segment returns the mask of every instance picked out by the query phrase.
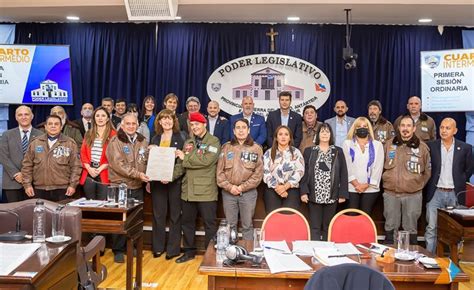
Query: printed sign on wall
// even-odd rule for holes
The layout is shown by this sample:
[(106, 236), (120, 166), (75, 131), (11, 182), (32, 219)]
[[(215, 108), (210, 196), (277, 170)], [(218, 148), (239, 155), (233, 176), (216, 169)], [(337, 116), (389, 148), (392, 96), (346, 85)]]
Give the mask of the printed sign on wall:
[(241, 112), (241, 106), (242, 98), (246, 96), (253, 97), (255, 105), (255, 112), (265, 116), (271, 111), (279, 108), (278, 95), (281, 91), (289, 91), (292, 95), (292, 109), (302, 114), (304, 106), (311, 104), (318, 108), (322, 106), (328, 98), (330, 93), (330, 84), (326, 75), (316, 66), (301, 59), (285, 55), (271, 54), (258, 54), (246, 56), (232, 60), (222, 65), (214, 71), (208, 79), (207, 90), (208, 94), (211, 99), (219, 102), (222, 110), (232, 115)]

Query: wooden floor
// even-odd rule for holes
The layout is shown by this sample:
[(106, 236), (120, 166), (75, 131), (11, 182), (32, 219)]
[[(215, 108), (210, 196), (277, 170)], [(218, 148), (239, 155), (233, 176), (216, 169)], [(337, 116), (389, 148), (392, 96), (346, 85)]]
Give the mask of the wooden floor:
[[(186, 289), (207, 290), (207, 276), (198, 274), (198, 269), (203, 257), (198, 255), (194, 260), (181, 264), (174, 263), (175, 259), (167, 261), (164, 256), (154, 259), (150, 251), (144, 251), (143, 266), (143, 289), (174, 289), (172, 290)], [(102, 261), (106, 266), (108, 270), (108, 278), (98, 286), (103, 289), (125, 289), (125, 264), (118, 264), (113, 262), (113, 254), (110, 249), (107, 249), (105, 254), (102, 258)], [(469, 275), (471, 279), (471, 283), (460, 283), (459, 290), (474, 290), (474, 263), (470, 263), (461, 265), (463, 271)]]
[[(202, 260), (202, 256), (196, 256), (195, 260), (180, 264), (175, 263), (175, 259), (171, 260), (166, 260), (164, 255), (159, 258), (153, 258), (151, 251), (144, 251), (143, 264), (143, 269), (142, 289), (171, 289), (175, 290), (182, 289), (186, 289), (207, 290), (207, 276), (198, 274), (198, 269)], [(100, 260), (106, 265), (108, 272), (107, 279), (99, 285), (100, 288), (115, 289), (125, 289), (126, 281), (125, 263), (119, 264), (113, 262), (113, 254), (111, 250), (107, 249), (105, 254)]]

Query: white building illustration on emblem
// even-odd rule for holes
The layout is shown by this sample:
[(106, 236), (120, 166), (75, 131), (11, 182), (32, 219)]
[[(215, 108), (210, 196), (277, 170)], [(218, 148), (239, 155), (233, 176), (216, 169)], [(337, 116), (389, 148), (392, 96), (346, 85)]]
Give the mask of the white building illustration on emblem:
[(55, 82), (51, 80), (45, 80), (40, 83), (40, 88), (31, 91), (31, 97), (35, 99), (52, 98), (58, 98), (63, 99), (68, 97), (68, 91), (59, 89), (58, 84)]
[(285, 74), (272, 68), (267, 67), (251, 74), (251, 83), (249, 84), (233, 88), (233, 94), (232, 92), (233, 99), (240, 100), (245, 96), (252, 96), (256, 100), (277, 100), (278, 96), (281, 91), (287, 91), (291, 92), (293, 100), (304, 100), (304, 89), (288, 85), (285, 84)]

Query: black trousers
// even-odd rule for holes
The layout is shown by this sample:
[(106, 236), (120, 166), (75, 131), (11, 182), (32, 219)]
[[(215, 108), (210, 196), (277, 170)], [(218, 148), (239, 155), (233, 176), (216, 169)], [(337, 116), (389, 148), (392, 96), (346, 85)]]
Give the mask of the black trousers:
[(168, 242), (166, 247), (166, 251), (169, 256), (177, 255), (180, 253), (181, 231), (181, 178), (173, 182), (166, 184), (159, 182), (152, 182), (151, 186), (153, 213), (153, 218), (152, 223), (153, 227), (152, 234), (152, 248), (153, 252), (165, 252), (166, 223), (168, 210), (169, 210), (169, 229)]
[(182, 227), (184, 244), (184, 250), (187, 255), (194, 256), (196, 253), (195, 238), (196, 222), (198, 211), (203, 220), (205, 228), (205, 249), (213, 237), (215, 236), (217, 228), (216, 221), (217, 201), (201, 202), (196, 202), (186, 201), (182, 200), (182, 221), (181, 219)]
[(373, 207), (379, 195), (379, 192), (367, 193), (366, 193), (349, 192), (349, 202), (348, 207), (351, 208), (359, 209), (370, 215), (373, 209)]
[(310, 223), (311, 239), (316, 241), (323, 240), (327, 240), (328, 236), (328, 230), (330, 222), (332, 218), (336, 213), (337, 206), (337, 202), (330, 204), (320, 204), (309, 202), (309, 211)]
[(83, 186), (83, 188), (85, 195), (87, 199), (102, 200), (106, 200), (107, 198), (107, 192), (108, 186), (104, 184), (96, 182), (96, 181), (89, 176), (88, 175)]
[[(126, 243), (127, 239), (125, 235), (112, 234), (112, 249), (114, 253), (120, 252), (124, 252), (126, 247)], [(132, 189), (131, 192), (131, 196), (136, 199), (143, 201), (143, 188), (139, 188), (137, 189)]]
[(67, 189), (66, 188), (62, 189), (49, 190), (35, 189), (37, 188), (34, 189), (35, 195), (33, 198), (39, 198), (55, 202), (63, 200), (69, 198), (69, 197), (65, 195)]
[(5, 196), (6, 198), (6, 202), (10, 203), (11, 202), (16, 202), (25, 200), (29, 197), (26, 194), (24, 189), (22, 188), (20, 189), (4, 189)]
[(287, 198), (283, 198), (278, 195), (273, 188), (266, 187), (264, 194), (264, 198), (265, 208), (267, 214), (271, 212), (276, 209), (283, 207), (287, 207), (299, 210), (301, 201), (300, 198), (300, 193), (298, 188), (292, 188), (288, 190), (288, 194)]

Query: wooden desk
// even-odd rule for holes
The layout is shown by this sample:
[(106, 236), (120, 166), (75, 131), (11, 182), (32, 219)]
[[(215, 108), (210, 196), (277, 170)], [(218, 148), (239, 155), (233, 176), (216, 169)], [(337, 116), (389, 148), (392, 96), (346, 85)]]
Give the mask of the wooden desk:
[(462, 259), (463, 261), (474, 262), (474, 216), (463, 216), (444, 209), (438, 209), (437, 230), (437, 256), (444, 256), (444, 245), (448, 246), (450, 250), (450, 257), (455, 263), (459, 263), (458, 250), (458, 243), (463, 240), (464, 242)]
[(126, 289), (132, 289), (133, 281), (133, 245), (136, 244), (137, 253), (136, 258), (136, 269), (135, 288), (140, 289), (142, 281), (143, 235), (143, 203), (139, 203), (126, 208), (110, 207), (79, 207), (82, 211), (82, 231), (92, 233), (104, 233), (126, 235), (127, 239), (126, 281)]
[[(77, 267), (77, 241), (64, 244), (59, 244), (43, 243), (39, 249), (11, 273), (7, 276), (0, 276), (0, 289), (56, 289), (60, 290), (67, 289), (77, 289), (78, 282)], [(35, 272), (37, 273), (34, 277), (13, 276), (14, 272)]]
[[(316, 271), (324, 266), (315, 261), (313, 262), (311, 257), (303, 257), (301, 258), (314, 269), (312, 271), (304, 272), (288, 272), (271, 274), (265, 262), (257, 268), (251, 266), (250, 262), (239, 264), (235, 267), (224, 267), (216, 264), (216, 252), (214, 248), (214, 244), (210, 243), (199, 269), (200, 274), (208, 275), (208, 289), (266, 289), (270, 290), (279, 289), (303, 289), (307, 281), (312, 275)], [(469, 277), (465, 273), (460, 273), (452, 284), (446, 285), (435, 285), (434, 282), (438, 277), (441, 271), (439, 270), (427, 270), (421, 265), (416, 264), (413, 262), (405, 262), (397, 261), (392, 264), (387, 264), (379, 263), (375, 260), (375, 256), (371, 255), (369, 259), (361, 259), (361, 263), (368, 265), (378, 270), (386, 275), (392, 282), (397, 290), (404, 289), (428, 289), (432, 290), (437, 289), (457, 289), (458, 283), (461, 282), (469, 281)], [(246, 241), (242, 241), (242, 245), (249, 249), (253, 248), (253, 242)], [(429, 254), (426, 250), (418, 246), (412, 246), (413, 250), (417, 250), (429, 256)]]

